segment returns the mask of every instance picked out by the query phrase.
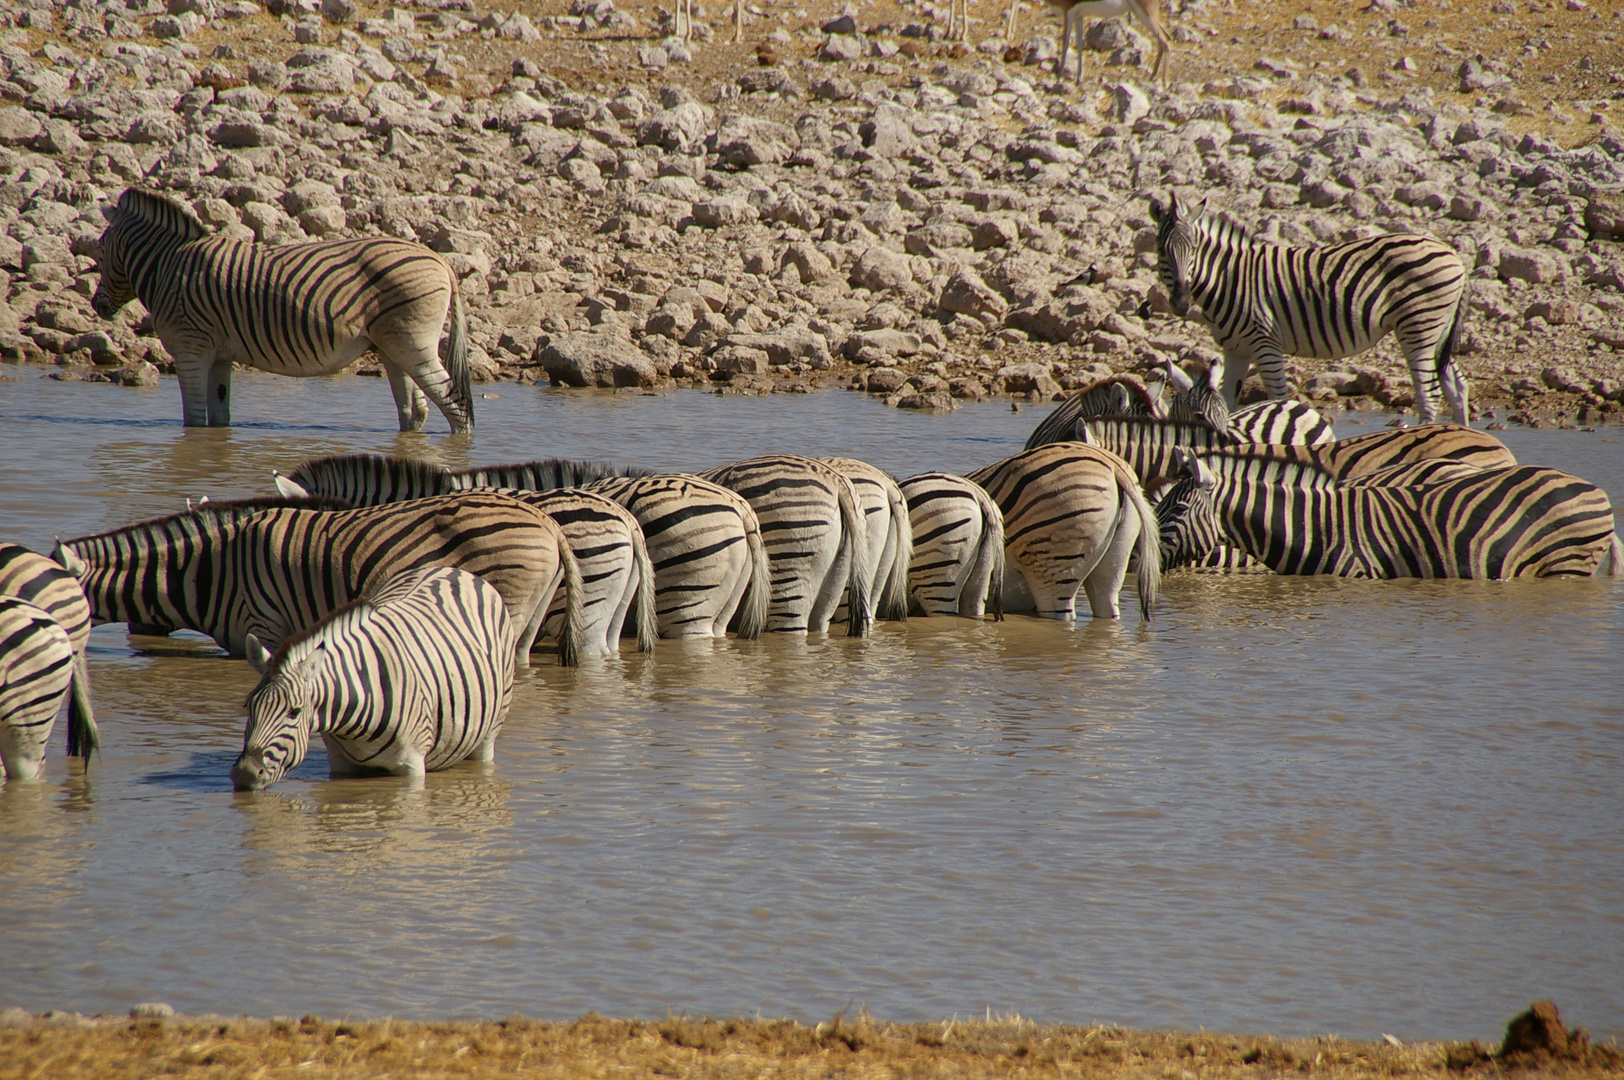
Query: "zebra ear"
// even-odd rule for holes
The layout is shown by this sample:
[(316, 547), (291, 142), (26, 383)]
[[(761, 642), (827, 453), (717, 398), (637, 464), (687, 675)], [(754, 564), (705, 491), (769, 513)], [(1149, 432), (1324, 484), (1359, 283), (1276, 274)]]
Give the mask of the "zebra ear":
[(1168, 383), (1180, 392), (1188, 392), (1194, 388), (1194, 383), (1186, 371), (1171, 359), (1166, 359), (1165, 364)]
[(263, 645), (256, 635), (249, 633), (246, 639), (245, 646), (246, 658), (255, 671), (262, 675), (267, 673), (274, 658), (273, 654)]
[(1149, 198), (1149, 211), (1152, 221), (1158, 224), (1162, 222), (1164, 216), (1167, 212), (1160, 201), (1153, 194)]
[(300, 498), (309, 497), (310, 493), (305, 488), (289, 478), (282, 475), (279, 471), (273, 470), (273, 479), (278, 492), (283, 496), (289, 498)]
[(1191, 455), (1191, 461), (1193, 465), (1193, 474), (1199, 487), (1204, 490), (1210, 491), (1216, 486), (1217, 480), (1216, 476), (1208, 466), (1198, 457)]
[(1098, 442), (1093, 435), (1086, 418), (1079, 417), (1074, 424), (1073, 441), (1092, 446), (1097, 446)]
[(1205, 381), (1207, 389), (1214, 394), (1220, 394), (1222, 390), (1223, 378), (1221, 367), (1216, 363), (1208, 364)]
[(52, 553), (52, 559), (77, 578), (84, 576), (88, 569), (84, 561), (58, 539)]
[(1194, 216), (1199, 217), (1206, 215), (1208, 208), (1208, 199), (1204, 198), (1196, 209)]

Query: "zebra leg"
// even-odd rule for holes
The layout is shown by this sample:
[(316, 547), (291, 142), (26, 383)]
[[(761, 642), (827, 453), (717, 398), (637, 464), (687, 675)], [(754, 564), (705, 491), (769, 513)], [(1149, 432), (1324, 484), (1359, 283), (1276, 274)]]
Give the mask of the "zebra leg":
[(385, 362), (385, 371), (396, 405), (400, 431), (406, 432), (420, 431), (426, 421), (428, 413), (427, 399), (422, 390), (397, 367), (391, 363)]
[(209, 425), (210, 411), (208, 398), (211, 369), (211, 362), (208, 358), (191, 355), (175, 355), (175, 368), (181, 388), (183, 409), (183, 425), (187, 427), (201, 427)]
[(206, 385), (207, 419), (208, 426), (230, 427), (230, 397), (233, 366), (232, 361), (217, 358), (209, 365)]
[[(385, 336), (382, 341), (373, 340), (387, 369), (397, 368), (419, 388), (447, 419), (453, 433), (465, 433), (472, 429), (471, 408), (453, 399), (453, 381), (450, 374), (439, 359), (437, 342), (423, 346), (418, 342)], [(423, 423), (420, 419), (415, 426), (408, 426), (407, 414), (402, 410), (401, 431), (417, 431)], [(400, 395), (396, 394), (397, 407), (401, 406)], [(421, 414), (426, 420), (426, 407)]]
[(1089, 601), (1093, 617), (1097, 619), (1120, 619), (1120, 593), (1141, 527), (1138, 515), (1132, 512), (1132, 505), (1123, 499), (1119, 512), (1114, 532), (1098, 561), (1084, 579), (1083, 586)]
[(1252, 361), (1250, 356), (1228, 349), (1224, 349), (1224, 369), (1222, 393), (1225, 400), (1232, 410), (1238, 406), (1240, 396), (1245, 380), (1251, 369)]
[[(1254, 351), (1253, 361), (1263, 382), (1268, 397), (1274, 400), (1284, 400), (1290, 397), (1291, 393), (1285, 372), (1285, 357), (1272, 342)], [(1238, 399), (1242, 383), (1235, 383), (1235, 391)], [(1226, 383), (1231, 380), (1226, 357)]]

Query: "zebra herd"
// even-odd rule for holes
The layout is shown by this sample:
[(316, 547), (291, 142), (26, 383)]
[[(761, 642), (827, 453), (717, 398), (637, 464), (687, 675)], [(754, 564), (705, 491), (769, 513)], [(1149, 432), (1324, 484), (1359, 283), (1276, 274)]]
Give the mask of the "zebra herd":
[(68, 704), (69, 754), (87, 756), (99, 745), (83, 651), (91, 622), (124, 622), (149, 633), (196, 630), (261, 671), (232, 784), (249, 790), (277, 782), (321, 734), (334, 772), (422, 773), (467, 758), (489, 758), (513, 694), (514, 667), (527, 664), (537, 639), (552, 641), (561, 665), (618, 651), (624, 634), (648, 652), (659, 638), (823, 632), (835, 621), (854, 637), (913, 614), (1003, 618), (1007, 610), (1070, 621), (1081, 590), (1095, 618), (1117, 619), (1122, 583), (1133, 573), (1142, 617), (1151, 617), (1164, 573), (1184, 566), (1371, 578), (1618, 575), (1624, 559), (1606, 494), (1576, 476), (1520, 464), (1491, 434), (1443, 423), (1336, 440), (1326, 419), (1302, 403), (1269, 401), (1231, 412), (1215, 372), (1194, 378), (1173, 367), (1158, 394), (1134, 375), (1116, 375), (1076, 393), (1038, 426), (1021, 452), (965, 476), (933, 471), (899, 481), (857, 459), (772, 455), (684, 475), (557, 459), (461, 470), (366, 454), (318, 458), (274, 479), (278, 496), (190, 505), (183, 512), (60, 543), (50, 557), (0, 544), (0, 756), (10, 779), (36, 778), (61, 702)]

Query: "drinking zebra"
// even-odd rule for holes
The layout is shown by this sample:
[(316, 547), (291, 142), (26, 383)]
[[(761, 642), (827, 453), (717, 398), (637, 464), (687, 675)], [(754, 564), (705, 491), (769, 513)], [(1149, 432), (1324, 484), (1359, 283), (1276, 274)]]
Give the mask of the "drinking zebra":
[(243, 655), (249, 633), (273, 646), (313, 624), (372, 585), (401, 571), (428, 565), (451, 565), (480, 575), (504, 597), (515, 625), (517, 663), (523, 667), (552, 597), (562, 587), (570, 603), (567, 628), (559, 643), (560, 664), (577, 663), (581, 586), (578, 566), (558, 525), (540, 511), (495, 492), (469, 492), (367, 509), (319, 509), (344, 504), (317, 500), (291, 506), (286, 500), (211, 502), (184, 513), (57, 545), (56, 558), (79, 578), (96, 620), (188, 628), (206, 634), (233, 655)]
[(699, 477), (735, 491), (749, 503), (758, 518), (772, 576), (767, 628), (774, 631), (826, 633), (830, 619), (848, 591), (848, 635), (866, 637), (875, 614), (870, 586), (874, 574), (868, 560), (867, 532), (851, 482), (834, 469), (813, 459), (790, 455), (771, 455), (740, 462), (699, 473)]
[(74, 679), (76, 651), (67, 633), (48, 612), (16, 596), (0, 596), (0, 760), (5, 778), (15, 781), (33, 781), (40, 776), (55, 721)]
[(1289, 395), (1284, 364), (1285, 354), (1336, 360), (1368, 351), (1390, 332), (1396, 333), (1412, 374), (1418, 412), (1425, 423), (1435, 419), (1440, 385), (1458, 423), (1468, 421), (1468, 386), (1453, 359), (1468, 307), (1467, 271), (1457, 252), (1439, 241), (1419, 234), (1389, 234), (1321, 248), (1292, 248), (1257, 238), (1232, 221), (1206, 214), (1204, 204), (1192, 215), (1184, 214), (1174, 193), (1165, 207), (1153, 197), (1149, 207), (1157, 228), (1158, 271), (1176, 314), (1188, 317), (1195, 308), (1225, 354), (1224, 392), (1234, 406), (1249, 369), (1255, 365), (1271, 398), (1282, 399)]
[[(549, 515), (562, 531), (578, 563), (582, 582), (581, 619), (577, 629), (581, 656), (616, 654), (627, 615), (634, 613), (640, 651), (651, 651), (657, 630), (655, 608), (655, 576), (641, 527), (630, 512), (606, 496), (577, 489), (540, 491), (494, 488)], [(451, 493), (481, 486), (469, 482), (479, 478), (465, 471), (455, 474), (436, 465), (409, 459), (355, 453), (304, 461), (290, 476), (273, 473), (279, 492), (292, 498), (312, 493), (340, 498), (351, 505), (366, 506)], [(544, 632), (556, 638), (562, 634), (568, 603), (566, 592), (557, 592), (543, 619)]]
[[(1359, 578), (1442, 577), (1500, 579), (1527, 576), (1615, 576), (1624, 571), (1624, 548), (1614, 530), (1612, 507), (1603, 491), (1579, 478), (1550, 469), (1526, 466), (1480, 470), (1454, 462), (1464, 475), (1434, 483), (1389, 486), (1368, 482), (1342, 483), (1316, 467), (1271, 456), (1240, 453), (1188, 457), (1185, 476), (1167, 494), (1176, 509), (1162, 527), (1185, 546), (1176, 556), (1198, 557), (1214, 543), (1229, 542), (1281, 574), (1323, 574)], [(1396, 468), (1413, 472), (1422, 467), (1412, 464)]]
[[(877, 616), (888, 621), (905, 621), (908, 613), (909, 567), (912, 554), (912, 533), (906, 499), (896, 481), (877, 467), (856, 459), (840, 457), (823, 457), (816, 459), (845, 476), (851, 483), (866, 525), (869, 565), (873, 568), (868, 594), (875, 598)], [(839, 621), (841, 612), (837, 609), (833, 619)]]
[(235, 790), (259, 790), (275, 783), (304, 759), (313, 733), (325, 740), (332, 776), (381, 772), (408, 777), (442, 769), (465, 759), (492, 760), (495, 741), (511, 704), (514, 677), (515, 629), (499, 592), (477, 576), (448, 566), (401, 571), (284, 644), (274, 657), (252, 635), (247, 642), (248, 660), (264, 676), (247, 698), (248, 719), (243, 749), (229, 772)]
[[(457, 280), (446, 262), (426, 247), (394, 238), (378, 237), (271, 246), (211, 235), (186, 206), (166, 195), (130, 188), (107, 214), (109, 223), (100, 240), (100, 280), (91, 301), (96, 314), (108, 320), (133, 299), (140, 298), (150, 312), (156, 334), (173, 357), (182, 392), (185, 425), (229, 426), (232, 364), (242, 363), (278, 374), (312, 376), (338, 371), (372, 348), (378, 352), (393, 392), (401, 431), (418, 431), (427, 417), (426, 394), (457, 432), (471, 431), (474, 423), (465, 316)], [(437, 350), (449, 308), (451, 320), (444, 364)]]
[(911, 596), (926, 615), (961, 615), (982, 619), (990, 601), (995, 621), (1003, 620), (1005, 551), (1002, 513), (982, 487), (965, 478), (941, 472), (926, 472), (899, 482), (907, 500), (914, 555), (907, 571)]
[(1161, 578), (1157, 521), (1128, 465), (1107, 451), (1075, 443), (1059, 443), (1028, 450), (968, 475), (988, 492), (1003, 514), (1007, 554), (1020, 570), (1019, 583), (1028, 595), (1023, 597), (1006, 576), (1005, 609), (1012, 610), (1031, 604), (1040, 616), (1069, 621), (1075, 617), (1075, 599), (1079, 584), (1085, 590), (1094, 618), (1119, 618), (1119, 594), (1132, 555), (1138, 554), (1137, 583), (1142, 616), (1149, 618)]
[(86, 651), (91, 625), (89, 605), (76, 578), (57, 562), (17, 544), (0, 543), (0, 597), (15, 597), (42, 609), (66, 632), (73, 647), (74, 660), (68, 711), (68, 755), (88, 758), (99, 745), (100, 739), (92, 705)]
[(1072, 394), (1039, 423), (1028, 438), (1023, 448), (1027, 450), (1052, 443), (1075, 440), (1078, 422), (1099, 417), (1128, 415), (1153, 417), (1164, 415), (1159, 400), (1136, 375), (1120, 374), (1102, 379)]

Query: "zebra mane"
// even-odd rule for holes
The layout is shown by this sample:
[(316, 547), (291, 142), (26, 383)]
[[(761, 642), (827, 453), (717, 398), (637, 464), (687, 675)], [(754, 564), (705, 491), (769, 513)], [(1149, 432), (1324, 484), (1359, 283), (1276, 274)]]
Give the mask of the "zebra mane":
[(360, 595), (337, 607), (316, 622), (302, 628), (284, 640), (278, 648), (264, 675), (265, 680), (281, 674), (288, 665), (302, 662), (308, 655), (294, 656), (296, 651), (303, 652), (306, 645), (319, 635), (325, 633), (338, 622), (352, 618), (362, 609), (370, 609), (372, 605), (372, 590), (367, 590)]
[(122, 193), (113, 212), (116, 218), (132, 216), (178, 237), (182, 243), (202, 239), (210, 233), (188, 206), (171, 196), (144, 189), (131, 187)]
[(623, 466), (602, 462), (549, 458), (514, 464), (486, 466), (451, 471), (449, 475), (456, 488), (491, 487), (539, 491), (578, 487), (603, 479), (654, 475), (653, 470)]
[(114, 529), (62, 542), (66, 547), (126, 534), (139, 530), (157, 528), (174, 522), (187, 521), (229, 523), (263, 510), (288, 508), (330, 511), (352, 509), (351, 504), (342, 500), (324, 496), (312, 496), (292, 498), (277, 496), (267, 496), (238, 500), (207, 501), (176, 513), (131, 523)]
[[(1118, 425), (1130, 431), (1153, 432), (1163, 436), (1172, 435), (1171, 439), (1163, 437), (1162, 442), (1190, 446), (1197, 445), (1195, 438), (1221, 443), (1237, 441), (1226, 430), (1217, 426), (1207, 419), (1198, 417), (1176, 420), (1162, 417), (1127, 414), (1113, 414), (1084, 418), (1087, 423), (1106, 423)], [(1200, 433), (1193, 437), (1187, 433)]]
[(363, 453), (324, 456), (303, 461), (289, 474), (288, 479), (311, 491), (327, 486), (323, 481), (336, 481), (339, 486), (358, 477), (385, 477), (413, 488), (441, 493), (450, 493), (454, 488), (449, 471), (441, 466), (415, 459)]

